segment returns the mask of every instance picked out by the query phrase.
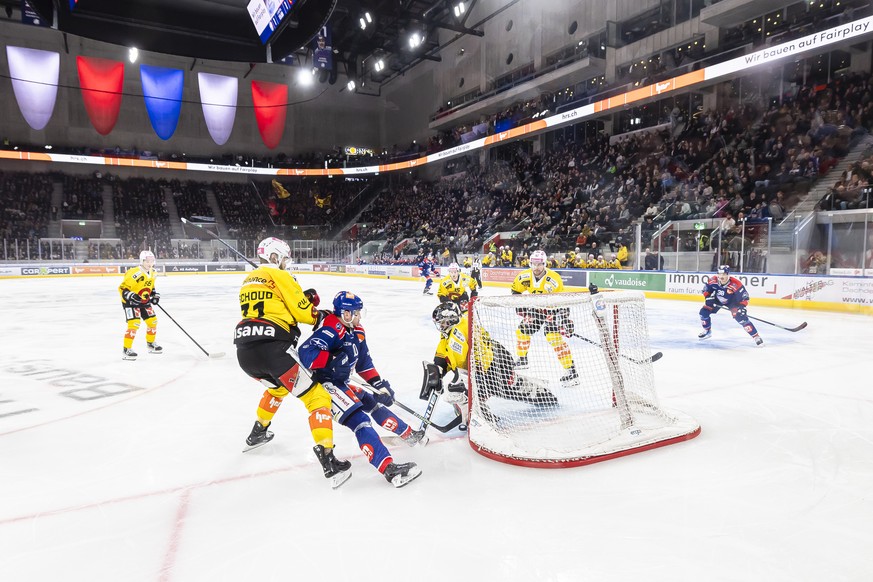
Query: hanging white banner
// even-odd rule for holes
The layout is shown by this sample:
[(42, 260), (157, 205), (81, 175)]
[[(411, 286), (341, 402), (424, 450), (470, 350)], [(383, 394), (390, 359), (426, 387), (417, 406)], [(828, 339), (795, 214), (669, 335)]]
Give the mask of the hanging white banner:
[(223, 145), (228, 141), (234, 125), (238, 94), (238, 80), (233, 77), (200, 72), (198, 76), (202, 108), (207, 127), (211, 137), (217, 145)]
[(60, 53), (13, 46), (7, 46), (7, 55), (14, 94), (22, 114), (29, 126), (35, 130), (41, 130), (49, 123), (56, 101), (59, 77)]

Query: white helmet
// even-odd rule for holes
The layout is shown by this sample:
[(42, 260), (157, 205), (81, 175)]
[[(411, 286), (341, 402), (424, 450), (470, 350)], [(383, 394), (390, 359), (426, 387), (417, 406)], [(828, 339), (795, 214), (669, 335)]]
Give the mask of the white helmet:
[(154, 265), (156, 258), (153, 252), (149, 250), (143, 250), (139, 256), (140, 263), (142, 266), (147, 259), (152, 259), (152, 265)]
[(538, 263), (544, 265), (546, 264), (547, 260), (547, 256), (545, 252), (541, 250), (536, 250), (531, 253), (529, 261), (531, 266)]
[[(285, 242), (275, 237), (269, 237), (260, 242), (257, 249), (257, 256), (264, 262), (274, 264), (278, 266), (282, 265), (283, 259), (289, 259), (291, 254), (290, 246)], [(272, 257), (273, 254), (277, 255), (277, 260), (273, 262)]]
[(457, 263), (453, 262), (448, 267), (448, 273), (451, 275), (459, 274), (460, 272), (460, 267)]

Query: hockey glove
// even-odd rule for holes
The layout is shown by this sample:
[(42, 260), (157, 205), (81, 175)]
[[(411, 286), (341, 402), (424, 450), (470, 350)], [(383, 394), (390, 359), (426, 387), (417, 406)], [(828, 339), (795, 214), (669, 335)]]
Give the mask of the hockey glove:
[(347, 353), (337, 353), (336, 355), (332, 356), (325, 368), (330, 371), (331, 377), (335, 379), (348, 379), (350, 375), (355, 362), (351, 361)]
[(592, 295), (597, 294), (599, 290), (598, 286), (595, 284), (591, 283), (588, 285), (589, 293)]
[(316, 310), (313, 308), (315, 312), (316, 320), (313, 326), (313, 330), (321, 326), (324, 320), (327, 316), (331, 315), (331, 312), (327, 310)]
[(141, 305), (143, 302), (142, 297), (138, 295), (138, 294), (128, 290), (123, 290), (122, 295), (123, 299), (132, 305)]
[(391, 387), (389, 382), (377, 376), (376, 378), (370, 382), (371, 386), (377, 391), (374, 395), (374, 399), (381, 404), (385, 406), (390, 406), (394, 404), (394, 391)]
[(442, 372), (439, 366), (435, 364), (427, 362), (422, 362), (423, 366), (423, 379), (420, 394), (420, 399), (424, 400), (428, 400), (433, 391), (442, 392)]
[(316, 307), (320, 304), (320, 297), (315, 289), (311, 288), (303, 291), (304, 294), (313, 306)]
[(153, 291), (149, 299), (150, 303), (157, 306), (160, 300), (160, 295), (157, 291)]
[(739, 320), (747, 318), (747, 312), (746, 307), (742, 306), (738, 308), (732, 308), (731, 313), (734, 318)]

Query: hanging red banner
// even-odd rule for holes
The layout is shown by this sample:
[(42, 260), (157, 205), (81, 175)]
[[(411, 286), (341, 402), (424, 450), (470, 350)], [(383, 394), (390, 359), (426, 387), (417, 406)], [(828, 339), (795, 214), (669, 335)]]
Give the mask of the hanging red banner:
[(286, 119), (288, 95), (288, 86), (284, 84), (279, 84), (262, 81), (252, 81), (252, 97), (257, 124), (264, 144), (271, 149), (276, 148), (280, 142), (284, 132)]
[(112, 131), (118, 119), (121, 105), (124, 74), (124, 64), (120, 62), (92, 57), (77, 56), (77, 64), (82, 96), (87, 113), (92, 124), (98, 133), (105, 136)]

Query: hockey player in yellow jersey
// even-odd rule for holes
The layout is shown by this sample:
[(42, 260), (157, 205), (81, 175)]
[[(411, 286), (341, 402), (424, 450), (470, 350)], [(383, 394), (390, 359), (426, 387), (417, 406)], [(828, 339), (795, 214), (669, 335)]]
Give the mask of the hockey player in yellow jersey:
[(290, 247), (283, 241), (272, 237), (262, 240), (257, 249), (260, 266), (247, 275), (241, 286), (239, 296), (242, 319), (235, 328), (234, 339), (237, 349), (237, 358), (241, 369), (266, 387), (257, 409), (257, 419), (250, 434), (246, 439), (247, 451), (267, 443), (274, 437), (273, 433), (267, 430), (283, 399), (290, 394), (301, 401), (309, 413), (309, 426), (315, 445), (314, 450), (326, 476), (336, 488), (350, 477), (350, 462), (336, 459), (333, 452), (333, 430), (330, 393), (320, 384), (311, 382), (307, 372), (290, 352), (295, 347), (300, 336), (299, 324), (317, 325), (324, 313), (315, 309), (319, 302), (318, 294), (312, 288), (304, 292), (296, 280), (285, 268), (290, 259)]
[(157, 305), (160, 299), (160, 295), (155, 289), (155, 275), (154, 266), (156, 261), (155, 256), (150, 250), (140, 252), (140, 264), (127, 270), (122, 282), (118, 287), (127, 323), (127, 328), (123, 341), (123, 360), (135, 360), (138, 355), (132, 348), (133, 342), (137, 332), (144, 319), (146, 324), (146, 340), (149, 353), (162, 354), (162, 347), (155, 343), (157, 327), (157, 318), (154, 311), (153, 305)]
[[(493, 423), (499, 420), (490, 410), (486, 402), (493, 396), (543, 406), (554, 406), (558, 401), (554, 394), (544, 386), (538, 386), (531, 381), (515, 374), (513, 360), (509, 352), (484, 329), (479, 326), (474, 332), (480, 335), (470, 361), (471, 367), (476, 376), (477, 384), (481, 387), (479, 407), (484, 418)], [(461, 379), (457, 370), (468, 370), (469, 332), (468, 314), (462, 312), (456, 304), (446, 301), (435, 308), (431, 316), (441, 336), (432, 364), (425, 364), (425, 375), (420, 398), (427, 401), (432, 390), (442, 391), (442, 378), (449, 372), (456, 372), (455, 380), (448, 385), (445, 401), (453, 405), (465, 424), (467, 424), (467, 382)]]
[(607, 264), (607, 269), (621, 270), (621, 264), (617, 257), (617, 256), (614, 252), (611, 256), (611, 260)]
[[(564, 337), (572, 335), (575, 330), (574, 322), (569, 318), (569, 310), (565, 308), (561, 309), (518, 308), (517, 313), (522, 319), (516, 331), (516, 353), (518, 357), (517, 368), (524, 368), (528, 366), (528, 352), (530, 348), (532, 335), (543, 329), (546, 339), (553, 349), (566, 373), (560, 380), (567, 385), (577, 383), (578, 375), (570, 349)], [(528, 293), (535, 294), (559, 293), (564, 291), (563, 281), (559, 274), (546, 267), (547, 256), (543, 250), (536, 250), (531, 255), (530, 261), (531, 267), (517, 275), (511, 287), (511, 293), (516, 294)]]
[(463, 273), (457, 263), (451, 263), (448, 268), (448, 275), (440, 281), (437, 293), (437, 297), (440, 302), (451, 301), (458, 304), (463, 309), (465, 309), (470, 299), (478, 295), (477, 282), (469, 275)]

